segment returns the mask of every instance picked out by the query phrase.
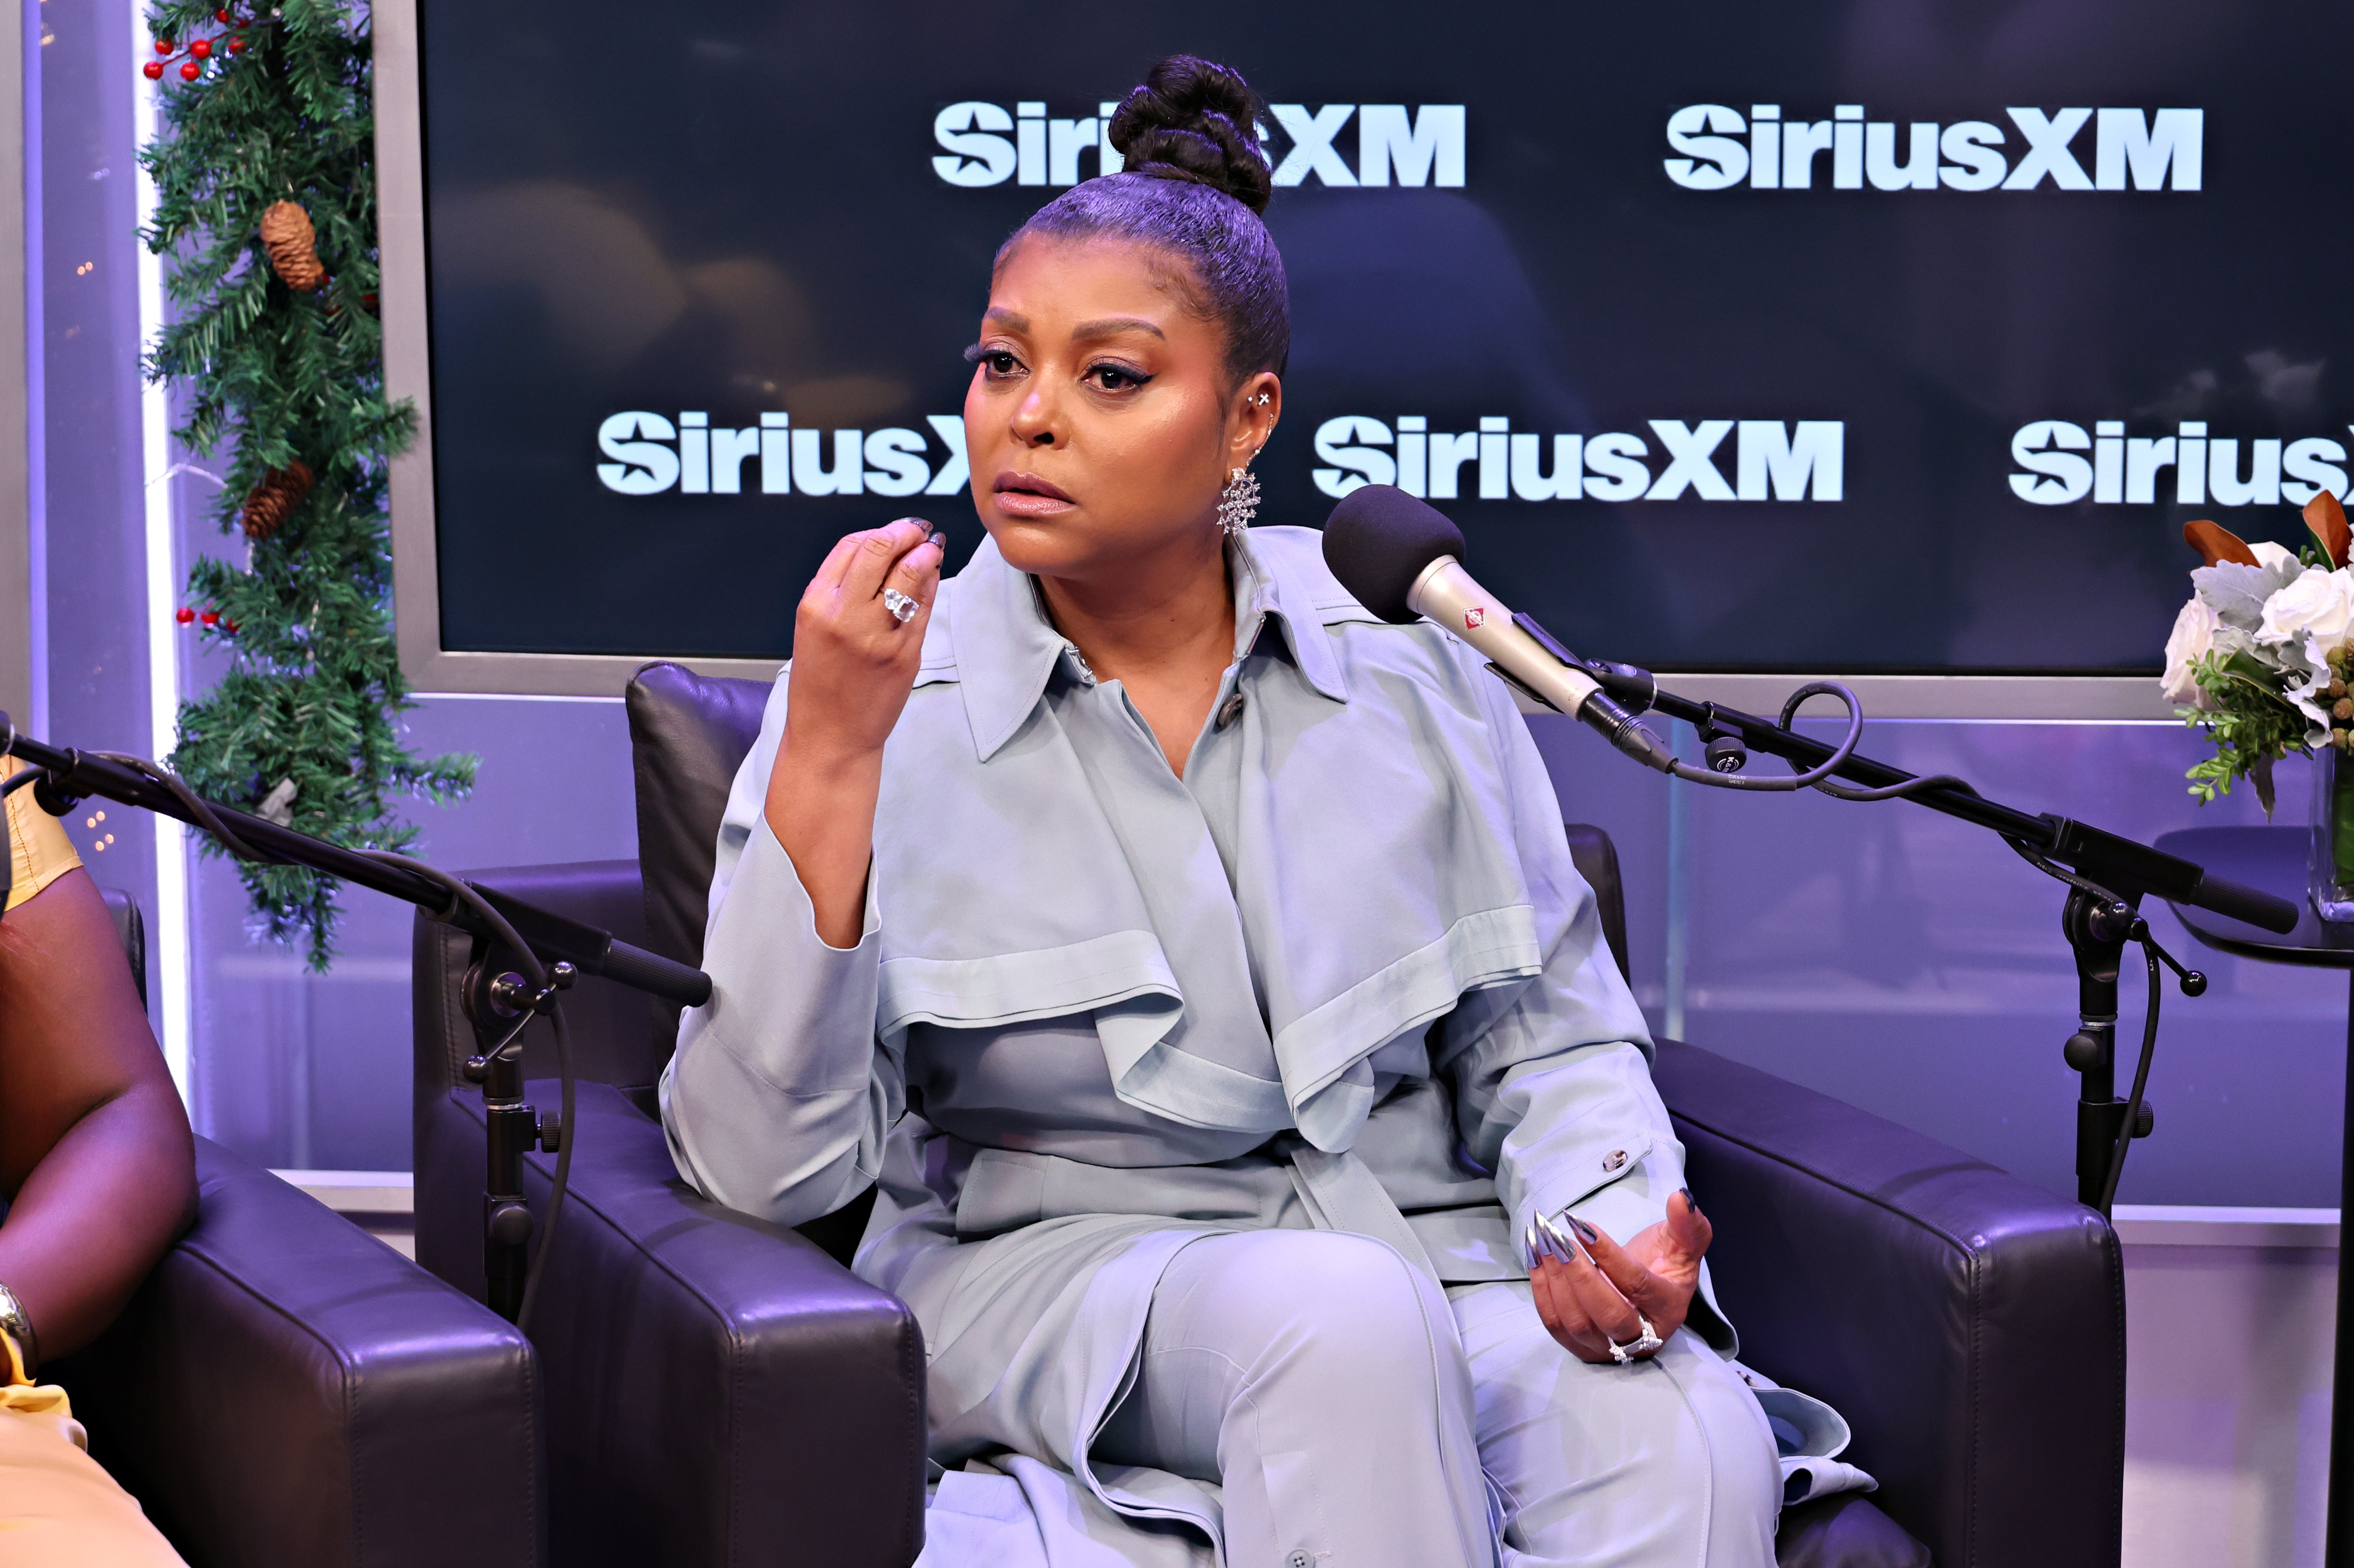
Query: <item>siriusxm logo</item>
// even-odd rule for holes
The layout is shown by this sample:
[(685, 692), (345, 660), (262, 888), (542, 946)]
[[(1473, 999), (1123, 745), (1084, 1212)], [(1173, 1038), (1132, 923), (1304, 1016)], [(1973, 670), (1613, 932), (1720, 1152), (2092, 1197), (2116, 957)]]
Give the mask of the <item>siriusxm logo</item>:
[[(2066, 107), (2048, 114), (2039, 108), (2013, 107), (2004, 111), (2021, 141), (2014, 153), (2009, 132), (1993, 122), (1868, 122), (1862, 104), (1838, 105), (1828, 121), (1784, 120), (1780, 105), (1754, 104), (1747, 116), (1723, 104), (1695, 104), (1677, 110), (1667, 121), (1667, 142), (1677, 154), (1662, 164), (1670, 181), (1688, 189), (1713, 192), (1745, 183), (1752, 189), (1808, 190), (1817, 185), (1819, 160), (1827, 156), (1829, 188), (1847, 190), (2030, 190), (2044, 183), (2062, 191), (2200, 190), (2202, 178), (2203, 110)], [(2093, 124), (2091, 173), (2078, 158), (2076, 144), (2088, 123)]]
[[(1311, 178), (1331, 186), (1462, 186), (1465, 183), (1465, 106), (1458, 104), (1341, 104), (1309, 108), (1299, 104), (1268, 104), (1280, 136), (1263, 124), (1257, 127), (1274, 164), (1272, 177), (1278, 186), (1298, 185)], [(930, 160), (938, 177), (950, 185), (981, 188), (1013, 180), (1020, 185), (1068, 186), (1092, 176), (1120, 172), (1125, 161), (1108, 142), (1108, 126), (1118, 104), (1099, 101), (1093, 116), (1052, 118), (1044, 101), (1017, 101), (1011, 113), (999, 103), (973, 101), (947, 105), (934, 118), (934, 139), (945, 152)], [(1354, 122), (1355, 163), (1342, 156), (1337, 144)]]
[(2128, 436), (2124, 420), (2096, 421), (2091, 433), (2074, 422), (2040, 419), (2019, 428), (2011, 440), (2011, 457), (2023, 469), (2008, 479), (2014, 495), (2033, 504), (2060, 505), (2090, 498), (2097, 504), (2151, 504), (2163, 497), (2182, 504), (2232, 507), (2288, 503), (2301, 507), (2323, 491), (2342, 498), (2348, 491), (2347, 446), (2332, 438), (2249, 440), (2212, 436), (2205, 421), (2181, 421), (2170, 435)]
[[(1323, 421), (1314, 435), (1315, 452), (1326, 463), (1310, 475), (1320, 491), (1337, 499), (1367, 483), (1394, 484), (1416, 496), (1445, 500), (1471, 495), (1483, 500), (1675, 500), (1688, 494), (1705, 501), (1841, 501), (1843, 497), (1843, 421), (1714, 420), (1648, 420), (1663, 461), (1654, 471), (1650, 442), (1623, 431), (1593, 435), (1512, 432), (1507, 417), (1481, 417), (1474, 431), (1430, 431), (1426, 416), (1402, 416), (1393, 425), (1371, 417), (1349, 414)], [(1718, 464), (1728, 435), (1733, 437), (1732, 478)]]
[(754, 428), (711, 427), (707, 412), (681, 412), (675, 422), (658, 413), (638, 410), (614, 413), (600, 423), (597, 441), (608, 461), (596, 465), (597, 477), (606, 488), (626, 495), (649, 495), (676, 488), (682, 494), (737, 494), (751, 490), (769, 495), (951, 495), (965, 490), (969, 478), (962, 418), (953, 415), (927, 415), (927, 422), (946, 450), (935, 467), (928, 436), (915, 429), (897, 428), (875, 430), (793, 429), (786, 412), (762, 412)]

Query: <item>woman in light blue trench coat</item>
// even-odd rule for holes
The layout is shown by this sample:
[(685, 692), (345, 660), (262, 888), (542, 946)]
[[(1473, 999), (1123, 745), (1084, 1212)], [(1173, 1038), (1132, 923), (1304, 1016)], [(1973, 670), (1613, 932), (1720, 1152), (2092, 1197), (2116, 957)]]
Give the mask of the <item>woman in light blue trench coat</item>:
[(934, 1492), (924, 1562), (948, 1567), (1374, 1568), (1561, 1564), (1766, 1568), (1782, 1481), (1764, 1415), (1727, 1361), (1734, 1341), (1704, 1284), (1708, 1224), (1682, 1190), (1681, 1151), (1649, 1075), (1649, 1042), (1569, 855), (1551, 784), (1503, 685), (1436, 627), (1384, 624), (1338, 587), (1308, 529), (1248, 526), (1252, 461), (1278, 422), (1288, 327), (1280, 260), (1257, 217), (1270, 183), (1238, 76), (1176, 56), (1131, 95), (1110, 128), (1129, 171), (1074, 187), (1000, 252), (965, 412), (975, 503), (991, 537), (953, 581), (939, 581), (940, 538), (912, 520), (842, 541), (799, 605), (794, 652), (726, 811), (705, 955), (714, 998), (687, 1015), (661, 1092), (664, 1121), (683, 1176), (718, 1202), (790, 1225), (880, 1188), (856, 1270), (908, 1302), (926, 1334)]

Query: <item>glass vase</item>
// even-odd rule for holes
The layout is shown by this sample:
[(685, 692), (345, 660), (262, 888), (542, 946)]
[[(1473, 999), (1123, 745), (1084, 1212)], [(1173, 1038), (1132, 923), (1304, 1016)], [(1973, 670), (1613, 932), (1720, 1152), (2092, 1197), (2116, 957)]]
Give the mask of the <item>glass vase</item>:
[(2333, 746), (2325, 746), (2317, 751), (2313, 769), (2312, 842), (2309, 859), (2309, 895), (2316, 912), (2324, 922), (2354, 923), (2354, 759)]

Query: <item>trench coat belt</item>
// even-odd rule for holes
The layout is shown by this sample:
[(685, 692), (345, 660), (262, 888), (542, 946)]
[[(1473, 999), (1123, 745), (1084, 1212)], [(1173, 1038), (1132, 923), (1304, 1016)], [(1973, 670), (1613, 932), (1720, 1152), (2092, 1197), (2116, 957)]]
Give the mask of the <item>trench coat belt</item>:
[(1269, 1141), (1268, 1151), (1290, 1163), (1299, 1197), (1318, 1228), (1359, 1234), (1388, 1244), (1435, 1285), (1439, 1284), (1437, 1273), (1423, 1245), (1393, 1199), (1369, 1168), (1352, 1150), (1327, 1151), (1317, 1149), (1297, 1134), (1287, 1132)]

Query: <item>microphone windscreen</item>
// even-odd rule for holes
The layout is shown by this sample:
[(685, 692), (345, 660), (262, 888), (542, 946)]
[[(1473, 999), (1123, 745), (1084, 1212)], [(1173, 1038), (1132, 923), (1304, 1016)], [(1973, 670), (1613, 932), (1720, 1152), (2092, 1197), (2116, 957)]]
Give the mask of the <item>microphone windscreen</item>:
[(1440, 512), (1393, 485), (1366, 484), (1352, 492), (1335, 506), (1323, 530), (1322, 547), (1326, 563), (1343, 588), (1373, 612), (1392, 623), (1405, 624), (1419, 619), (1406, 597), (1425, 568), (1443, 556), (1463, 561), (1466, 548), (1460, 531)]

